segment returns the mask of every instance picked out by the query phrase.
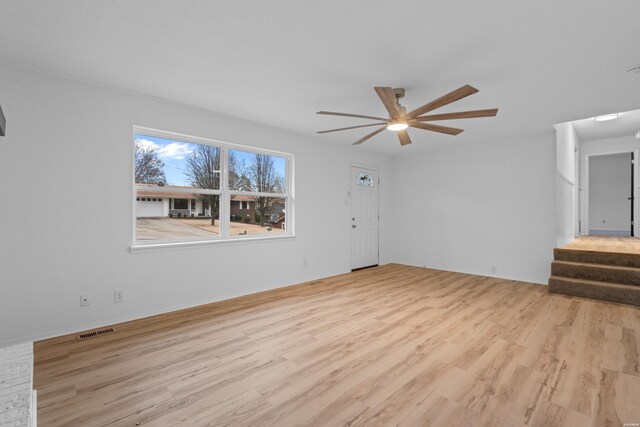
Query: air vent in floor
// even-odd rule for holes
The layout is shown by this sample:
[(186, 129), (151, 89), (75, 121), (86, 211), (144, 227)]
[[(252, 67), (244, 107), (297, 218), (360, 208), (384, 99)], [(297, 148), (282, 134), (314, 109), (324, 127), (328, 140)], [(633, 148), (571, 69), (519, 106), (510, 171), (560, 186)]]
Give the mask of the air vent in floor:
[(102, 329), (85, 333), (77, 335), (77, 340), (82, 340), (92, 338), (106, 334), (112, 333), (116, 332), (114, 328), (104, 328), (106, 329)]

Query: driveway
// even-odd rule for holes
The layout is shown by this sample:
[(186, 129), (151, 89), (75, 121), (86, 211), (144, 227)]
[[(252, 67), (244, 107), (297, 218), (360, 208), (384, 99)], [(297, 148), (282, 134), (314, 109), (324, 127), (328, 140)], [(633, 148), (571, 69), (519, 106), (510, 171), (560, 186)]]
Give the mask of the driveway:
[[(136, 234), (137, 240), (167, 240), (184, 238), (205, 236), (206, 237), (219, 236), (219, 222), (217, 219), (215, 227), (210, 224), (211, 220), (204, 218), (137, 218)], [(284, 234), (283, 230), (275, 228), (269, 232), (266, 227), (262, 227), (256, 224), (250, 224), (230, 222), (230, 235), (247, 235)]]
[(206, 236), (209, 237), (219, 235), (218, 230), (214, 229), (206, 230), (201, 228), (186, 224), (177, 219), (169, 218), (138, 218), (136, 225), (136, 236), (137, 240), (166, 240), (190, 237)]

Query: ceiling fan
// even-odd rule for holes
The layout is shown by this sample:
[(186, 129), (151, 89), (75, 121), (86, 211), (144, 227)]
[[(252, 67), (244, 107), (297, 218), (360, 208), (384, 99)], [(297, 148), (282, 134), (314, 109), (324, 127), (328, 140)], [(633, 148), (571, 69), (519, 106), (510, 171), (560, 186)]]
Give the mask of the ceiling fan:
[(452, 135), (458, 135), (463, 129), (449, 127), (432, 124), (426, 122), (446, 120), (487, 117), (494, 117), (499, 109), (488, 109), (428, 115), (424, 114), (454, 102), (478, 92), (476, 88), (469, 85), (465, 85), (408, 113), (405, 107), (400, 104), (399, 100), (404, 96), (405, 92), (404, 88), (378, 87), (374, 88), (389, 114), (389, 118), (325, 111), (320, 111), (316, 114), (350, 117), (377, 120), (375, 123), (327, 130), (316, 132), (321, 134), (352, 129), (375, 126), (381, 126), (380, 128), (370, 133), (353, 143), (354, 146), (362, 143), (386, 129), (397, 132), (400, 144), (404, 146), (412, 143), (407, 131), (409, 127)]

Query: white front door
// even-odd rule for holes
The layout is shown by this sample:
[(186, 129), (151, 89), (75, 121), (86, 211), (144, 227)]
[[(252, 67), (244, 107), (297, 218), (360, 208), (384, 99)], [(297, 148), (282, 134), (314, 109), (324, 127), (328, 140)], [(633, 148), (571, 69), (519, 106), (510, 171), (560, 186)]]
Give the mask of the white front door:
[(375, 265), (379, 263), (378, 254), (378, 172), (374, 170), (357, 167), (351, 167), (351, 270)]

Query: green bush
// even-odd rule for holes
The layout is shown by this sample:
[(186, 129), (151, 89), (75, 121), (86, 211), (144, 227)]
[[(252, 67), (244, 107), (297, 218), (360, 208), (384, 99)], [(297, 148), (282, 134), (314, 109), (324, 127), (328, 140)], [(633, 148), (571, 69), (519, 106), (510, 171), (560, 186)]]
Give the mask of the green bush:
[(249, 223), (251, 222), (251, 219), (248, 215), (243, 218), (243, 222), (248, 224)]

